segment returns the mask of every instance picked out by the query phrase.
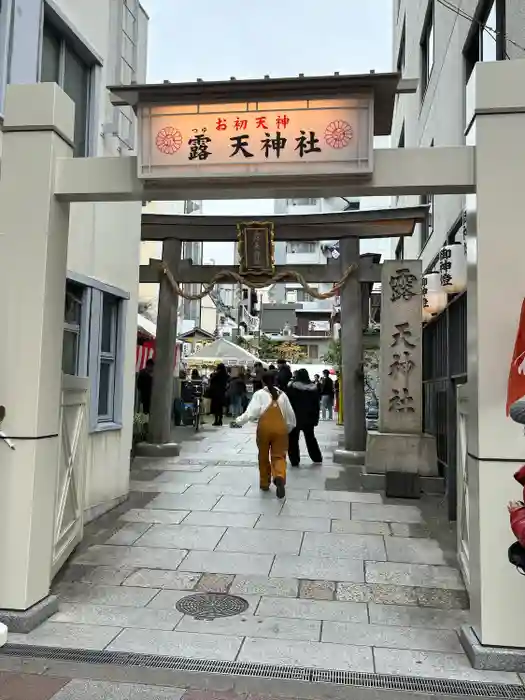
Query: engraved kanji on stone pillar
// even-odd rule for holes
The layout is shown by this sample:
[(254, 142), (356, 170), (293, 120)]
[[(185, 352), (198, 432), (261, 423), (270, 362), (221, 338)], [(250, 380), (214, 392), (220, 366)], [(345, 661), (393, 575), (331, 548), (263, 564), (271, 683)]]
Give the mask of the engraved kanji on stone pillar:
[(405, 261), (388, 261), (383, 263), (382, 272), (381, 345), (381, 369), (379, 431), (383, 433), (400, 433), (417, 434), (422, 432), (422, 302), (421, 292), (422, 272), (421, 260)]

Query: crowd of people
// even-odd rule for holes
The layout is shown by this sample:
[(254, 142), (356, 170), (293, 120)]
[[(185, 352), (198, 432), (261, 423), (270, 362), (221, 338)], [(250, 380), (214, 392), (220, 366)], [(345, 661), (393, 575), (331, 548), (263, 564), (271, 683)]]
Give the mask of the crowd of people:
[[(273, 480), (278, 498), (284, 498), (285, 492), (287, 454), (292, 467), (300, 467), (300, 433), (304, 436), (308, 455), (314, 464), (322, 464), (322, 455), (315, 433), (320, 420), (333, 420), (334, 404), (338, 391), (338, 380), (333, 380), (328, 370), (323, 371), (322, 376), (316, 375), (311, 379), (305, 367), (292, 372), (290, 365), (284, 360), (278, 360), (277, 367), (270, 365), (266, 371), (261, 362), (255, 363), (252, 374), (239, 367), (227, 368), (223, 363), (219, 363), (209, 377), (201, 376), (197, 370), (193, 369), (189, 378), (184, 370), (180, 372), (178, 390), (174, 405), (174, 421), (177, 426), (185, 422), (185, 413), (198, 396), (202, 398), (203, 412), (213, 416), (213, 426), (222, 426), (225, 414), (232, 417), (231, 427), (240, 427), (250, 421), (257, 422), (257, 441), (259, 456), (260, 488), (267, 492)], [(145, 368), (138, 376), (137, 387), (143, 412), (150, 413), (153, 367), (153, 360), (149, 360)], [(251, 401), (249, 388), (252, 389)]]

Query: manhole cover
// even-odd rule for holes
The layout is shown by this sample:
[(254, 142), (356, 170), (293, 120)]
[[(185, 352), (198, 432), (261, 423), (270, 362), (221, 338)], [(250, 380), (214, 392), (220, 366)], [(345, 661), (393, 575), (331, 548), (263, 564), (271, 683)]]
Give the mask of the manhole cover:
[(176, 604), (176, 609), (183, 614), (189, 615), (198, 620), (214, 620), (215, 618), (233, 616), (240, 614), (247, 610), (249, 606), (249, 602), (240, 597), (228, 594), (214, 593), (201, 593), (187, 596), (179, 600)]

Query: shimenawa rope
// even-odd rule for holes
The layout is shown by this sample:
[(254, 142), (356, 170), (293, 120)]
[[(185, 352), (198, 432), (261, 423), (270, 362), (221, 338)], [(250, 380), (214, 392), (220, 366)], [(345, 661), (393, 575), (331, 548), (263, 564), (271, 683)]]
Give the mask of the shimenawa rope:
[(174, 292), (183, 298), (190, 301), (202, 299), (210, 293), (218, 282), (230, 279), (237, 283), (248, 287), (252, 289), (261, 289), (280, 282), (293, 280), (299, 283), (305, 290), (309, 294), (316, 299), (322, 300), (331, 298), (337, 295), (348, 279), (357, 269), (358, 265), (354, 263), (349, 266), (345, 271), (341, 279), (335, 283), (329, 291), (322, 293), (309, 285), (301, 274), (292, 270), (284, 272), (280, 272), (269, 280), (260, 281), (256, 281), (252, 278), (247, 278), (234, 271), (228, 270), (223, 270), (216, 273), (208, 284), (203, 285), (201, 292), (194, 294), (187, 294), (175, 279), (166, 264), (162, 261), (160, 265), (161, 270), (171, 284)]

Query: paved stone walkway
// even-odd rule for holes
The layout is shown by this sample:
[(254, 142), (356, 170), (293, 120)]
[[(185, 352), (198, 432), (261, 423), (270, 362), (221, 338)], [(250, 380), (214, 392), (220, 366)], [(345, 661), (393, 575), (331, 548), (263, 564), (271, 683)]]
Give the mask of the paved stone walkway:
[[(200, 441), (185, 442), (180, 458), (158, 461), (137, 460), (133, 466), (130, 501), (87, 528), (86, 538), (54, 587), (60, 598), (60, 612), (29, 635), (10, 635), (9, 642), (225, 660), (493, 682), (520, 683), (518, 674), (474, 671), (459, 644), (456, 629), (468, 620), (467, 597), (455, 563), (455, 534), (441, 514), (439, 499), (411, 502), (387, 502), (380, 493), (359, 493), (341, 490), (345, 470), (331, 462), (339, 431), (333, 423), (321, 423), (318, 433), (325, 460), (321, 468), (304, 459), (300, 469), (289, 469), (286, 502), (258, 490), (254, 428), (207, 430)], [(250, 608), (243, 614), (207, 622), (177, 612), (175, 603), (192, 591), (229, 592), (246, 598)]]

